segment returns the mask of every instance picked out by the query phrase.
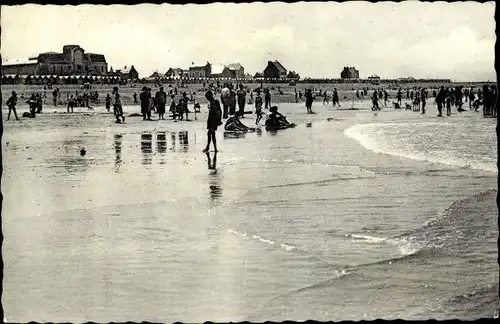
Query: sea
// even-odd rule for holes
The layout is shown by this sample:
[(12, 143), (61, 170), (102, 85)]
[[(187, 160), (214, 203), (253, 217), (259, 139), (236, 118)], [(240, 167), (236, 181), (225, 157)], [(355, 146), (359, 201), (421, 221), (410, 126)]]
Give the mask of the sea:
[[(387, 107), (373, 113), (369, 101), (341, 102), (342, 107), (323, 106), (320, 101), (313, 104), (314, 114), (307, 114), (303, 103), (278, 104), (280, 112), (298, 127), (279, 131), (267, 131), (261, 126), (247, 134), (217, 132), (218, 152), (201, 153), (206, 143), (206, 107), (189, 121), (144, 121), (139, 117), (127, 117), (125, 124), (115, 124), (103, 107), (66, 114), (47, 105), (43, 114), (17, 122), (4, 120), (2, 192), (4, 198), (2, 215), (4, 272), (2, 302), (6, 322), (107, 322), (114, 321), (189, 322), (345, 320), (404, 319), (408, 320), (449, 319), (471, 320), (498, 317), (499, 301), (497, 178), (497, 154), (496, 121), (471, 110), (439, 118), (434, 104), (429, 100), (426, 114)], [(254, 128), (255, 115), (247, 114), (242, 122)], [(140, 112), (138, 106), (124, 107), (125, 115)]]

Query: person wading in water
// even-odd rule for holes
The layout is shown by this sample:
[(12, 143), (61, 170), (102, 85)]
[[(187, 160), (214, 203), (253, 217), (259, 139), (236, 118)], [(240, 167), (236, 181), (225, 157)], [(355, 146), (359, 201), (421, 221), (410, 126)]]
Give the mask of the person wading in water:
[(204, 153), (208, 152), (210, 147), (210, 143), (213, 142), (215, 152), (217, 152), (216, 138), (215, 133), (218, 127), (218, 126), (222, 125), (222, 110), (220, 106), (220, 102), (213, 97), (213, 93), (210, 90), (206, 92), (205, 97), (209, 103), (208, 105), (209, 111), (207, 122), (207, 145), (203, 151)]

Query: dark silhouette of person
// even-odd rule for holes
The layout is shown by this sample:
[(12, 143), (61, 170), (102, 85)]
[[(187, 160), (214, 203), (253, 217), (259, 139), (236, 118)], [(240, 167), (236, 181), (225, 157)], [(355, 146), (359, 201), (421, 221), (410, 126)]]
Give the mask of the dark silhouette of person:
[(314, 100), (314, 96), (311, 90), (312, 89), (307, 89), (306, 93), (305, 94), (306, 101), (305, 102), (306, 109), (308, 114), (312, 114), (313, 113), (312, 108), (312, 104)]
[(165, 91), (164, 93), (163, 87), (160, 87), (158, 92), (155, 95), (156, 102), (157, 112), (159, 115), (159, 119), (164, 120), (165, 109), (166, 105), (167, 95)]
[(442, 117), (442, 111), (443, 105), (445, 101), (446, 97), (446, 92), (443, 85), (441, 87), (435, 98), (435, 101), (437, 105), (438, 113), (438, 117)]
[(106, 109), (109, 113), (110, 110), (111, 104), (111, 98), (109, 94), (107, 94), (105, 98), (105, 103)]
[(149, 112), (150, 98), (149, 93), (147, 87), (143, 87), (141, 92), (140, 95), (141, 113), (143, 116), (143, 120), (145, 120), (149, 119)]
[(264, 90), (264, 94), (265, 108), (268, 109), (271, 107), (271, 96), (270, 92), (268, 88), (265, 88)]
[(216, 138), (215, 133), (218, 127), (218, 126), (222, 125), (222, 110), (220, 106), (220, 102), (214, 98), (213, 94), (210, 90), (206, 92), (205, 97), (209, 103), (209, 112), (207, 122), (207, 144), (203, 152), (208, 152), (210, 147), (210, 143), (213, 142), (215, 152), (217, 152)]
[(426, 92), (425, 88), (422, 88), (421, 93), (420, 100), (421, 98), (422, 106), (422, 114), (425, 114), (426, 98)]
[(237, 97), (239, 112), (243, 115), (246, 102), (246, 92), (244, 89), (243, 83), (239, 85), (239, 89), (237, 92)]
[(11, 112), (13, 112), (15, 117), (18, 122), (19, 120), (16, 110), (17, 100), (17, 93), (14, 91), (12, 91), (12, 95), (8, 99), (6, 102), (6, 106), (7, 105), (9, 110), (8, 112), (8, 116), (7, 120), (10, 120)]

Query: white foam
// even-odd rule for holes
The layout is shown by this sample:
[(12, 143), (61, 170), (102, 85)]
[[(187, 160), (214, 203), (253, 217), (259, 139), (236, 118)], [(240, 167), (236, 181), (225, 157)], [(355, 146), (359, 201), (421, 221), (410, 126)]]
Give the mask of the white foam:
[(422, 247), (422, 245), (404, 238), (398, 239), (400, 238), (394, 238), (378, 237), (367, 235), (351, 234), (347, 236), (349, 236), (356, 239), (360, 239), (370, 243), (379, 244), (388, 244), (397, 247), (402, 255), (410, 255), (415, 253), (419, 251)]
[(237, 231), (232, 229), (228, 229), (228, 233), (229, 232), (242, 237), (250, 237), (260, 242), (270, 245), (275, 245), (280, 247), (286, 250), (286, 251), (290, 251), (296, 249), (296, 247), (287, 244), (275, 242), (275, 241), (268, 239), (265, 238), (255, 234), (245, 233)]
[[(440, 154), (434, 153), (434, 155), (428, 153), (418, 152), (408, 152), (394, 148), (379, 142), (374, 138), (377, 136), (371, 136), (365, 133), (364, 131), (370, 128), (394, 125), (405, 126), (405, 122), (400, 124), (359, 124), (351, 127), (345, 130), (344, 134), (348, 137), (353, 139), (360, 143), (363, 147), (376, 153), (402, 157), (414, 160), (422, 161), (426, 161), (434, 163), (438, 163), (455, 167), (462, 167), (495, 173), (498, 173), (498, 170), (494, 163), (490, 163), (480, 162), (476, 160), (453, 156), (452, 151)], [(444, 125), (439, 123), (424, 123), (427, 125)]]

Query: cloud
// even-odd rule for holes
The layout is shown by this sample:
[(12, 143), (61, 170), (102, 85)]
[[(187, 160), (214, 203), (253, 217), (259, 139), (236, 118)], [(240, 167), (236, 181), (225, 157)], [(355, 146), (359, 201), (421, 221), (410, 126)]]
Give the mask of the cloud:
[(268, 60), (279, 60), (288, 70), (295, 70), (305, 77), (337, 77), (344, 66), (355, 65), (363, 77), (375, 73), (387, 78), (411, 75), (418, 77), (448, 77), (452, 79), (494, 77), (494, 4), (470, 2), (450, 3), (393, 2), (371, 3), (357, 1), (345, 3), (270, 3), (187, 5), (157, 5), (147, 4), (132, 6), (115, 5), (109, 6), (49, 6), (29, 5), (2, 7), (2, 55), (6, 58), (25, 57), (35, 52), (61, 51), (64, 44), (80, 44), (87, 52), (104, 53), (110, 66), (117, 67), (134, 64), (142, 76), (149, 76), (154, 70), (165, 71), (170, 67), (187, 67), (193, 62), (231, 63), (239, 62), (252, 74), (265, 68)]

